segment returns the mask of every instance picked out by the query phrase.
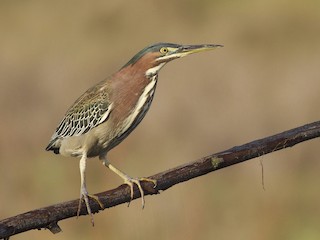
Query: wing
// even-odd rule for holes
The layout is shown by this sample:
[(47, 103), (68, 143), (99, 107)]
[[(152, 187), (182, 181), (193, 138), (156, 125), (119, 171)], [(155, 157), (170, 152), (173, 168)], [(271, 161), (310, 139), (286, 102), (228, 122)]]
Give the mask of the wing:
[(90, 89), (79, 98), (69, 109), (55, 131), (47, 148), (47, 150), (51, 150), (53, 146), (57, 140), (62, 138), (74, 136), (79, 136), (86, 133), (93, 128), (106, 121), (112, 109), (112, 105), (110, 102), (109, 97), (107, 93), (103, 87), (98, 85)]

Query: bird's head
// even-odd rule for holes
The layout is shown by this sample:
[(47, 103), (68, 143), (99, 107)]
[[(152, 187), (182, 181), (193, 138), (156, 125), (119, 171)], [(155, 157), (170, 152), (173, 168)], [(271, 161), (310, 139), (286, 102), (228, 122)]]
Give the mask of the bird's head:
[(145, 75), (150, 77), (156, 75), (161, 68), (167, 63), (172, 60), (179, 58), (184, 57), (191, 54), (200, 52), (205, 51), (212, 50), (219, 47), (223, 47), (223, 45), (213, 44), (191, 45), (182, 45), (170, 43), (158, 43), (147, 47), (143, 49), (134, 56), (127, 64), (122, 67), (122, 69), (129, 67), (137, 68), (145, 71)]

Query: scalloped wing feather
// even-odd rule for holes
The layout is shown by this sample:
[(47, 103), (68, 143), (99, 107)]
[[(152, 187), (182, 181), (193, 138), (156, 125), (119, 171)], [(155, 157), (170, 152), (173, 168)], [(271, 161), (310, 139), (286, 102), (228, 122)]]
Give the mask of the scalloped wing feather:
[(74, 136), (79, 136), (86, 133), (93, 128), (97, 126), (107, 120), (111, 112), (112, 108), (112, 103), (110, 103), (108, 96), (106, 92), (103, 87), (96, 86), (85, 93), (71, 106), (58, 126), (54, 134), (52, 135), (51, 140), (46, 149), (47, 150), (54, 150), (56, 141), (63, 138)]

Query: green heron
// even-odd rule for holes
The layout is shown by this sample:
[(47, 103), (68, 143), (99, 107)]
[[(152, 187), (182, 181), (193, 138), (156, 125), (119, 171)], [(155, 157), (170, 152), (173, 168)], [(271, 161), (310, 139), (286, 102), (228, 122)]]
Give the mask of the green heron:
[(80, 157), (80, 173), (81, 179), (80, 198), (78, 212), (79, 217), (82, 199), (84, 201), (93, 225), (93, 218), (89, 203), (89, 197), (94, 198), (100, 205), (103, 209), (103, 206), (96, 196), (89, 195), (86, 186), (86, 177), (85, 172), (87, 159), (98, 156), (104, 165), (123, 179), (125, 184), (130, 185), (131, 195), (131, 201), (133, 198), (133, 184), (138, 185), (142, 200), (142, 207), (144, 207), (144, 192), (139, 181), (151, 181), (156, 187), (156, 181), (152, 179), (142, 178), (133, 178), (129, 176), (110, 164), (107, 158), (107, 153), (116, 146), (130, 134), (141, 121), (147, 112), (151, 104), (157, 84), (159, 70), (167, 63), (172, 60), (186, 56), (190, 54), (214, 49), (223, 45), (206, 44), (200, 45), (181, 45), (169, 43), (158, 43), (147, 47), (139, 52), (117, 72), (89, 89), (75, 101), (75, 102), (68, 110), (51, 138), (46, 150), (65, 156)]

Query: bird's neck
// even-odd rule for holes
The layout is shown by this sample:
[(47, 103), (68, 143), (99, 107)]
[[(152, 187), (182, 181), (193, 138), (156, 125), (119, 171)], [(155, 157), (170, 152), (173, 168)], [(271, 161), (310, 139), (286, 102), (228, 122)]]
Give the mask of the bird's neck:
[(152, 79), (155, 75), (157, 75), (160, 70), (165, 64), (164, 61), (163, 63), (159, 63), (159, 64), (150, 68), (146, 70), (145, 75), (148, 79)]

